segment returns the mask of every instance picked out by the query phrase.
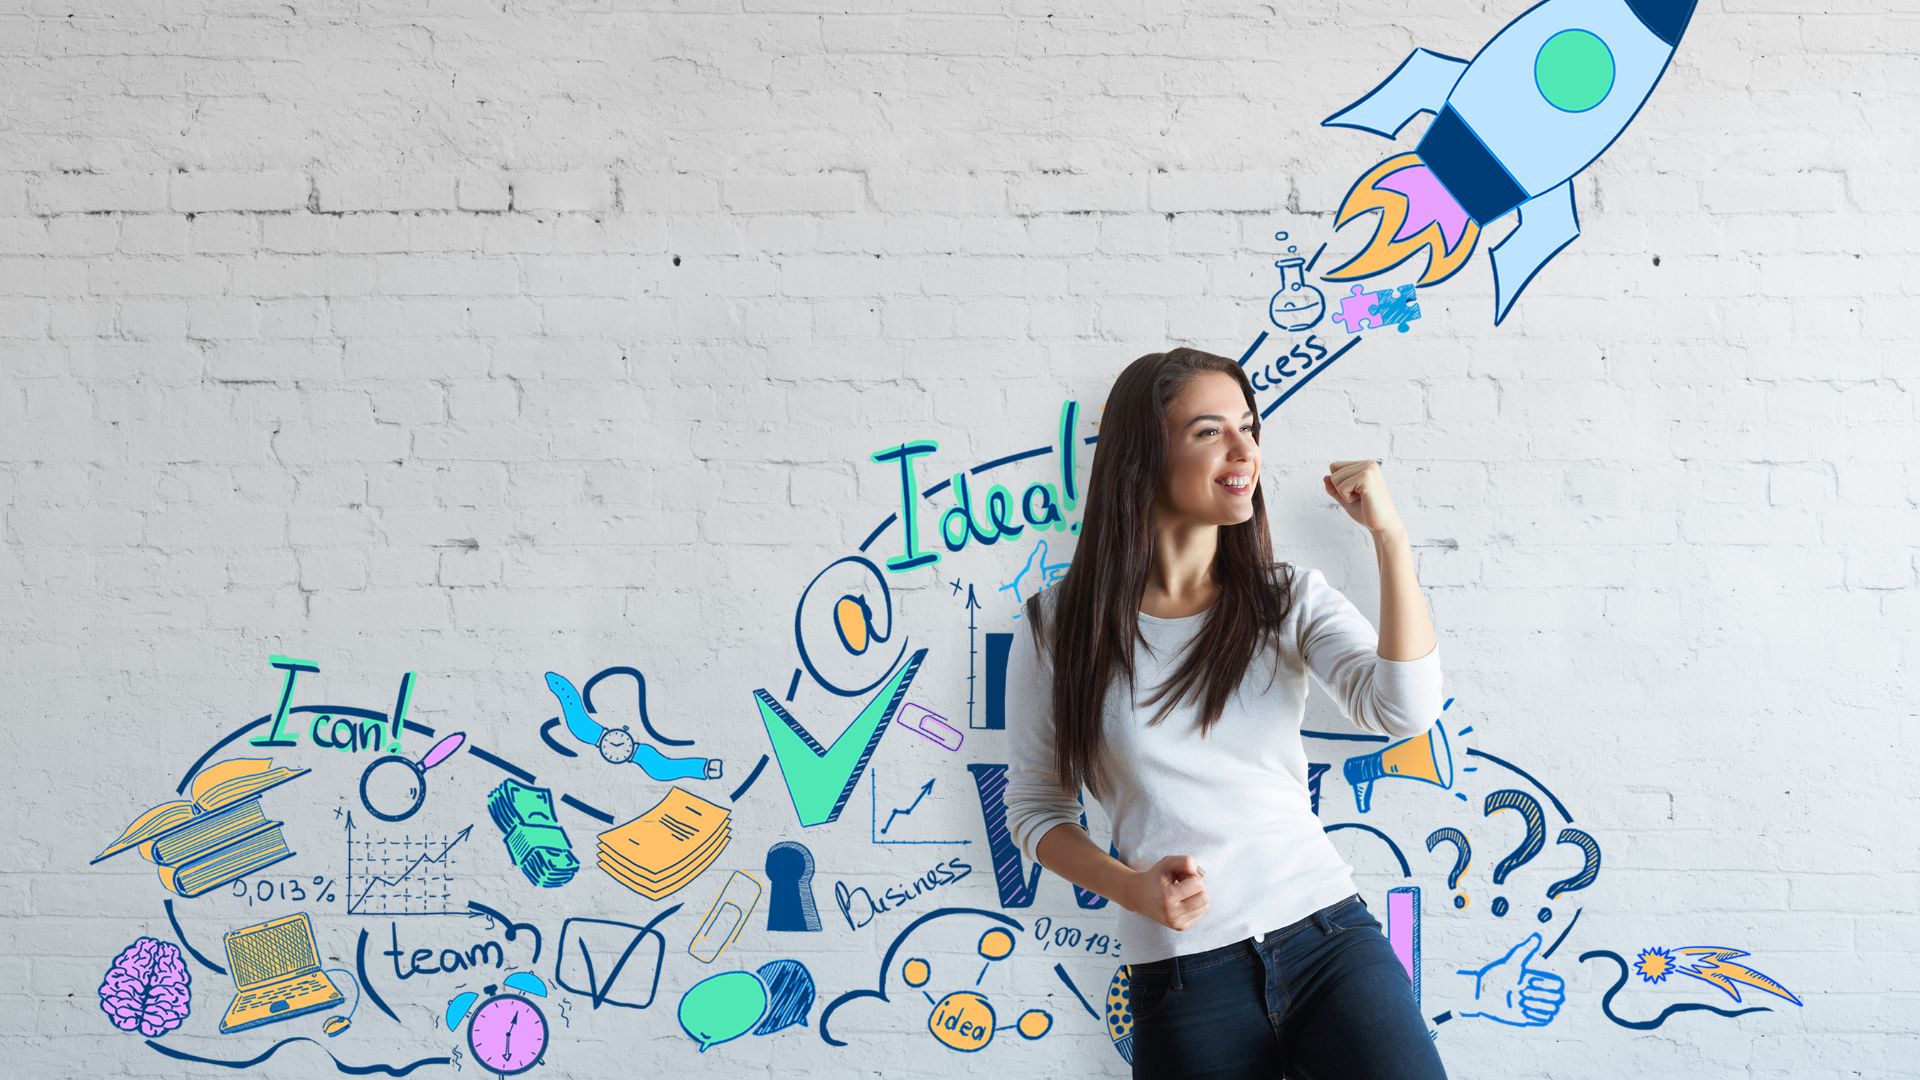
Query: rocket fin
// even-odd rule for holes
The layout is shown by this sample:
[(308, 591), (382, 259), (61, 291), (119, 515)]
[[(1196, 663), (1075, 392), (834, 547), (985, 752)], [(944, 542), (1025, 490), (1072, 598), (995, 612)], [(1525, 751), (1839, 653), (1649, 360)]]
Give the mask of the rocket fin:
[(1570, 179), (1519, 206), (1517, 225), (1489, 254), (1493, 269), (1496, 295), (1495, 324), (1499, 324), (1536, 273), (1551, 259), (1580, 234)]
[(1322, 121), (1323, 126), (1341, 126), (1358, 128), (1389, 138), (1421, 111), (1438, 112), (1468, 65), (1465, 61), (1417, 47), (1393, 73), (1365, 96), (1346, 108)]

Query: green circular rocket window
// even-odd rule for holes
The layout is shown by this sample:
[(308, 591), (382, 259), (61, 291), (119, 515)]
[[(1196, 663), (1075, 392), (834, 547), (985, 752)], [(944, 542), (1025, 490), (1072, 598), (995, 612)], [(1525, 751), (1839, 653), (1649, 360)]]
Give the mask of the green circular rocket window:
[(1535, 76), (1538, 88), (1547, 101), (1558, 109), (1569, 112), (1583, 112), (1600, 104), (1609, 93), (1614, 81), (1615, 67), (1611, 52), (1601, 38), (1587, 30), (1571, 29), (1556, 33), (1544, 43), (1536, 57)]

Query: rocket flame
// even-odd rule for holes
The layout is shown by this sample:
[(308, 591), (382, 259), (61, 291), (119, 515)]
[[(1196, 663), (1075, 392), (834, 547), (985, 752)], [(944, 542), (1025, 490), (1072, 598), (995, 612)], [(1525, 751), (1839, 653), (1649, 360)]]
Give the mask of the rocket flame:
[(1746, 985), (1784, 998), (1798, 1005), (1803, 1004), (1797, 997), (1773, 979), (1748, 967), (1730, 961), (1750, 954), (1741, 950), (1722, 947), (1684, 947), (1676, 950), (1672, 971), (1706, 981), (1727, 993), (1737, 1002), (1742, 999), (1735, 983)]
[(1365, 249), (1324, 277), (1328, 280), (1354, 280), (1377, 275), (1424, 251), (1428, 258), (1427, 268), (1417, 283), (1424, 287), (1447, 279), (1464, 265), (1476, 246), (1480, 229), (1415, 153), (1408, 152), (1384, 160), (1359, 179), (1342, 202), (1335, 224), (1336, 230), (1365, 213), (1378, 210), (1382, 215)]

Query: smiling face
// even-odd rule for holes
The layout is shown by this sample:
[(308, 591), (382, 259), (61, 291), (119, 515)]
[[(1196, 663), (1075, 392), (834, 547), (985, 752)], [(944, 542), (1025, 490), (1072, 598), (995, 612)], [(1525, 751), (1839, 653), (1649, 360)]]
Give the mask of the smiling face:
[(1166, 426), (1166, 462), (1155, 507), (1161, 520), (1198, 525), (1234, 525), (1251, 519), (1253, 512), (1252, 496), (1260, 477), (1260, 451), (1257, 439), (1257, 420), (1239, 383), (1226, 373), (1211, 371), (1194, 377), (1168, 407)]

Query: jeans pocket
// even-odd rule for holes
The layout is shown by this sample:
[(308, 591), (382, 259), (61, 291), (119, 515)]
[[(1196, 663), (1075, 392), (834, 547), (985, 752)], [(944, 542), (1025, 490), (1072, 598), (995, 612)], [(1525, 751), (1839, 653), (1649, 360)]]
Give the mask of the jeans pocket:
[(1178, 993), (1173, 986), (1172, 970), (1142, 970), (1142, 965), (1134, 965), (1129, 976), (1129, 1008), (1133, 1022), (1136, 1026), (1150, 1019), (1164, 1008)]
[(1333, 928), (1332, 937), (1353, 931), (1369, 929), (1382, 930), (1381, 925), (1366, 905), (1364, 900), (1356, 897), (1337, 906), (1326, 915)]

